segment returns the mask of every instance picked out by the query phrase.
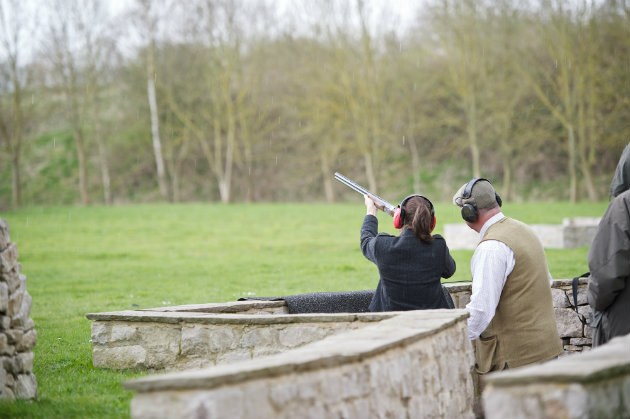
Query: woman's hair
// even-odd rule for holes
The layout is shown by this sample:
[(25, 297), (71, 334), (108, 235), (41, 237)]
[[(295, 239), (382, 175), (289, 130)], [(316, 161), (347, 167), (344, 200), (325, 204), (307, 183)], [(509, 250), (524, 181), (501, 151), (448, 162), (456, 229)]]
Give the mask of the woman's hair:
[(434, 239), (431, 234), (431, 230), (433, 219), (431, 212), (430, 203), (425, 198), (419, 197), (411, 197), (405, 204), (405, 215), (404, 226), (411, 228), (417, 238), (423, 242), (428, 243)]

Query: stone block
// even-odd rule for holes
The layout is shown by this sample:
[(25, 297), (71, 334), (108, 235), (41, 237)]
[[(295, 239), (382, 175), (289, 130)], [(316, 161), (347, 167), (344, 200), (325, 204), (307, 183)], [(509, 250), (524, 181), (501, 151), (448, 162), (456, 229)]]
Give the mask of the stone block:
[(219, 364), (228, 364), (246, 360), (252, 359), (252, 355), (251, 351), (247, 350), (231, 350), (233, 351), (226, 352), (217, 356), (216, 363)]
[(110, 329), (111, 327), (109, 322), (93, 322), (91, 326), (91, 339), (93, 345), (105, 345), (109, 340)]
[(0, 274), (5, 274), (11, 272), (15, 267), (17, 263), (18, 258), (18, 254), (17, 247), (15, 243), (10, 243), (4, 250), (0, 252)]
[(560, 308), (565, 308), (573, 306), (569, 301), (569, 299), (564, 289), (556, 288), (551, 288), (552, 294), (553, 307)]
[(12, 317), (11, 326), (13, 328), (25, 328), (25, 326), (28, 322), (32, 304), (32, 298), (29, 293), (25, 291), (23, 295), (22, 301), (19, 309), (17, 313)]
[(17, 354), (16, 359), (17, 368), (20, 373), (31, 373), (33, 369), (34, 357), (34, 353), (29, 351), (30, 352), (22, 352)]
[(5, 333), (8, 339), (8, 343), (14, 345), (21, 342), (25, 333), (21, 330), (17, 329), (10, 329), (12, 330), (7, 330)]
[(237, 330), (228, 326), (223, 327), (217, 327), (209, 330), (209, 350), (213, 353), (221, 353), (237, 348), (239, 343), (242, 330)]
[(8, 223), (6, 220), (0, 218), (0, 251), (2, 251), (9, 245), (10, 241), (10, 231)]
[(587, 325), (584, 328), (584, 337), (585, 337), (592, 340), (593, 336), (593, 328), (592, 328)]
[(7, 335), (4, 333), (0, 333), (0, 355), (13, 355), (15, 352), (15, 348), (14, 346), (9, 344)]
[(0, 313), (6, 313), (9, 309), (9, 291), (8, 284), (5, 282), (0, 282)]
[(0, 332), (3, 331), (9, 330), (10, 328), (11, 322), (11, 318), (8, 316), (1, 316), (0, 314)]
[(27, 320), (21, 320), (18, 322), (13, 322), (13, 326), (12, 327), (25, 331), (32, 330), (34, 327), (34, 322), (31, 317), (29, 317), (25, 319)]
[(37, 384), (35, 376), (31, 373), (29, 374), (22, 374), (18, 375), (17, 379), (14, 386), (15, 396), (20, 399), (32, 399), (36, 398), (37, 394)]
[(565, 308), (554, 308), (555, 315), (557, 324), (558, 332), (561, 338), (568, 337), (583, 337), (583, 327), (577, 315), (573, 309)]
[(258, 357), (273, 355), (282, 352), (282, 349), (276, 346), (275, 347), (269, 346), (265, 347), (252, 348), (251, 350), (251, 354), (252, 358), (260, 358)]
[(2, 362), (0, 362), (0, 389), (7, 385), (7, 371), (6, 371)]
[(278, 334), (276, 330), (269, 327), (257, 327), (243, 333), (240, 345), (244, 348), (255, 348), (267, 346), (272, 346), (274, 343), (274, 334)]
[(272, 404), (278, 409), (282, 409), (286, 405), (292, 401), (297, 398), (298, 392), (298, 387), (294, 383), (290, 381), (284, 382), (278, 382), (271, 386), (269, 390), (269, 398)]
[(11, 387), (6, 386), (2, 388), (0, 388), (0, 400), (8, 401), (12, 401), (15, 400), (15, 396)]
[(299, 346), (324, 338), (328, 333), (321, 328), (314, 326), (290, 326), (279, 332), (279, 340), (280, 344), (286, 347), (291, 348)]
[(2, 356), (0, 359), (2, 363), (2, 368), (8, 372), (10, 376), (15, 375), (16, 375), (20, 372), (16, 357), (12, 356)]
[(190, 326), (183, 326), (181, 334), (181, 356), (206, 356), (209, 351), (209, 341), (210, 341), (208, 328), (201, 325), (194, 325)]
[(155, 366), (147, 364), (147, 351), (142, 346), (134, 345), (135, 346), (115, 347), (111, 348), (101, 347), (94, 347), (92, 354), (93, 367), (102, 367), (116, 369), (151, 368), (158, 368)]
[(594, 224), (568, 225), (563, 226), (564, 230), (564, 248), (569, 248), (586, 247), (590, 246), (597, 231), (598, 225), (599, 224), (595, 223)]
[[(580, 286), (578, 289), (578, 293), (577, 298), (579, 307), (580, 306), (584, 306), (588, 305), (588, 300), (587, 296), (588, 294), (588, 290), (587, 286)], [(571, 291), (571, 301), (573, 305), (573, 295)]]
[(24, 291), (26, 290), (26, 275), (20, 274), (18, 270), (14, 270), (5, 274), (4, 277), (9, 288), (9, 296), (19, 291), (19, 290)]
[(7, 314), (12, 317), (15, 317), (19, 311), (21, 307), (24, 296), (24, 292), (19, 292), (15, 291), (17, 292), (12, 293), (9, 300), (9, 305), (8, 309)]
[(132, 325), (128, 325), (123, 323), (119, 324), (115, 323), (111, 327), (109, 339), (111, 343), (119, 343), (123, 342), (134, 343), (138, 340), (138, 331), (136, 327)]
[(32, 329), (24, 333), (21, 343), (16, 345), (16, 349), (19, 351), (29, 351), (36, 346), (37, 340), (37, 333), (35, 329)]

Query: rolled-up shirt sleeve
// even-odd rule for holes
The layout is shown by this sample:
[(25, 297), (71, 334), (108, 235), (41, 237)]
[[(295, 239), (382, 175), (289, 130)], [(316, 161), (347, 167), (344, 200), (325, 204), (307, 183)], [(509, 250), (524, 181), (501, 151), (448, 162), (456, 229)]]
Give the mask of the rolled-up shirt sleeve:
[(480, 243), (474, 253), (471, 262), (471, 268), (473, 280), (471, 300), (466, 307), (470, 314), (468, 321), (468, 335), (470, 340), (476, 340), (488, 326), (495, 314), (500, 297), (508, 275), (512, 272), (515, 264), (514, 252), (504, 243), (494, 240), (488, 240)]

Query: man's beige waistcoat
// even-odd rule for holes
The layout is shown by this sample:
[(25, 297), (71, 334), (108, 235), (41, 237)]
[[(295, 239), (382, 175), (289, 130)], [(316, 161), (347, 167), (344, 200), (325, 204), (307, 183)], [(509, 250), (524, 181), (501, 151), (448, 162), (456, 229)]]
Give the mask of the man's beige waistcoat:
[(487, 328), (476, 341), (476, 366), (479, 373), (517, 367), (554, 358), (564, 351), (558, 334), (552, 299), (545, 253), (540, 240), (528, 226), (516, 220), (505, 218), (488, 228), (482, 240), (496, 240), (504, 243), (513, 250), (515, 258), (514, 270), (508, 276), (497, 307), (495, 315)]

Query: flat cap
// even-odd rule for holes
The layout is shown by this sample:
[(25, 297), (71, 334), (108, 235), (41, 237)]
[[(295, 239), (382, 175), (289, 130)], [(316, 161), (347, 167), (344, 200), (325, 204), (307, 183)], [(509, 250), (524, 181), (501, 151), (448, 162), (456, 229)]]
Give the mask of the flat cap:
[(457, 191), (453, 197), (453, 204), (461, 207), (465, 204), (473, 204), (477, 209), (482, 209), (490, 207), (497, 203), (496, 192), (494, 188), (490, 182), (484, 179), (474, 183), (469, 198), (463, 198), (464, 191), (469, 182), (461, 186), (461, 188)]

